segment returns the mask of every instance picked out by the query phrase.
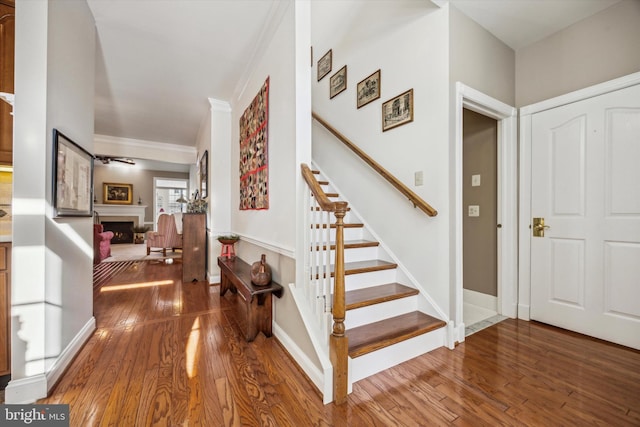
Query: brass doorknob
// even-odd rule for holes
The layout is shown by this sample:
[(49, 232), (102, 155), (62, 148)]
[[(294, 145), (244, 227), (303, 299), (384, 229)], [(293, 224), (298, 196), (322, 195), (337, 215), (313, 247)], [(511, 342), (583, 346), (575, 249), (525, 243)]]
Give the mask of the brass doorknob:
[(544, 230), (550, 228), (550, 226), (545, 225), (545, 221), (544, 218), (533, 218), (533, 236), (536, 237), (544, 237)]

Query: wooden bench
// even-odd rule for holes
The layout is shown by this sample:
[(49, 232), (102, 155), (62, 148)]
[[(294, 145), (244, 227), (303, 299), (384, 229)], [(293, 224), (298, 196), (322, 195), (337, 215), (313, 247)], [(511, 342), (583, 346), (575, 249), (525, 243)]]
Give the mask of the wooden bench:
[(247, 342), (252, 342), (260, 331), (269, 338), (272, 334), (272, 294), (280, 298), (284, 288), (279, 284), (273, 281), (267, 286), (256, 286), (251, 282), (250, 273), (251, 265), (237, 257), (228, 258), (224, 257), (218, 257), (218, 265), (221, 271), (220, 297), (224, 296), (228, 290), (239, 295), (237, 306), (240, 315), (239, 320), (244, 323), (241, 327)]

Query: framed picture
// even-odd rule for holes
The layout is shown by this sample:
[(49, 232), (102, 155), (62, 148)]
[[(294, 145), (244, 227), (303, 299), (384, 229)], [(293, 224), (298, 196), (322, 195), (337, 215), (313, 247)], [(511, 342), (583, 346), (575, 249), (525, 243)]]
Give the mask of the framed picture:
[(133, 196), (133, 184), (113, 183), (103, 183), (103, 203), (108, 204), (132, 204)]
[(360, 108), (365, 105), (381, 97), (381, 73), (380, 69), (375, 72), (361, 81), (357, 85), (357, 108)]
[(89, 217), (93, 215), (93, 155), (85, 150), (56, 129), (53, 129), (53, 201), (56, 217), (67, 216), (85, 216)]
[(345, 65), (333, 75), (331, 76), (330, 81), (330, 98), (334, 97), (345, 90), (347, 86), (347, 66)]
[(332, 69), (332, 51), (331, 49), (318, 60), (317, 67), (317, 82), (323, 79)]
[(208, 188), (208, 152), (206, 149), (200, 160), (199, 168), (200, 172), (200, 198), (207, 198), (208, 194), (207, 190)]
[(386, 131), (413, 121), (414, 112), (413, 101), (413, 89), (411, 89), (389, 100), (382, 104), (382, 130)]

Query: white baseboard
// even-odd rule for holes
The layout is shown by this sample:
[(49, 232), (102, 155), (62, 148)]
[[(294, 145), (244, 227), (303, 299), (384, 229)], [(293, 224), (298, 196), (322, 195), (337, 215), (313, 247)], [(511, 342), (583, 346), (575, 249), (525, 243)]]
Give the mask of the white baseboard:
[(494, 311), (498, 312), (498, 306), (497, 297), (471, 290), (463, 289), (463, 301), (474, 305), (480, 307), (488, 309)]
[(10, 381), (5, 390), (5, 404), (30, 404), (35, 402), (39, 399), (47, 397), (47, 379), (45, 374), (38, 374), (32, 376)]
[(95, 317), (92, 316), (78, 333), (61, 353), (55, 361), (46, 375), (47, 379), (47, 387), (49, 392), (64, 373), (67, 368), (81, 349), (84, 344), (92, 335), (96, 328), (96, 322)]
[[(459, 343), (463, 343), (465, 341), (466, 331), (466, 327), (464, 322), (461, 322), (460, 324), (454, 327), (454, 329), (453, 333), (455, 337), (455, 342)], [(455, 348), (455, 344), (451, 347), (448, 348), (453, 349)]]
[(529, 321), (530, 319), (530, 307), (529, 305), (519, 304), (518, 307), (518, 318), (520, 319)]
[(34, 403), (39, 399), (47, 397), (48, 393), (64, 373), (67, 368), (84, 344), (91, 336), (96, 328), (96, 322), (94, 317), (92, 316), (69, 344), (56, 359), (48, 372), (10, 381), (5, 391), (5, 403), (14, 404), (23, 404)]
[(273, 334), (285, 348), (293, 358), (322, 394), (326, 396), (325, 389), (325, 373), (312, 362), (308, 357), (284, 331), (284, 330), (275, 323), (273, 325)]

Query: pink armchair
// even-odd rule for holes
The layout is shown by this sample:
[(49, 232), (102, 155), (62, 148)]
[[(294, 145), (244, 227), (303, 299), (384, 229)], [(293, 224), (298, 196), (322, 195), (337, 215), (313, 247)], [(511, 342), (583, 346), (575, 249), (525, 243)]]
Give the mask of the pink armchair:
[(158, 218), (157, 231), (148, 231), (146, 236), (147, 246), (147, 254), (148, 256), (153, 248), (160, 248), (164, 257), (166, 253), (167, 248), (171, 248), (175, 253), (175, 249), (182, 248), (182, 234), (178, 234), (174, 215), (162, 214)]
[(94, 224), (93, 227), (94, 260), (94, 264), (98, 264), (103, 260), (111, 255), (111, 241), (114, 236), (114, 233), (110, 231), (103, 231), (103, 224)]

